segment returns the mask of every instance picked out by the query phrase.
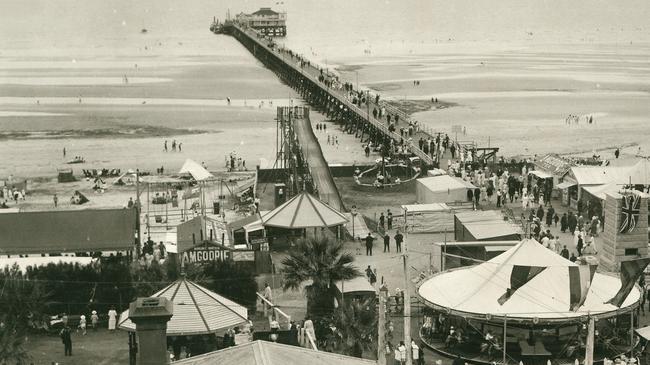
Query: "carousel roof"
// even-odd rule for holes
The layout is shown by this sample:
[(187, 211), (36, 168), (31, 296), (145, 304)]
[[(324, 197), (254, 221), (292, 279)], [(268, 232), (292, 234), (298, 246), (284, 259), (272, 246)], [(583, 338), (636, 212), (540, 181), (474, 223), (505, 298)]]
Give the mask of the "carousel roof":
[[(183, 278), (178, 280), (156, 293), (151, 297), (164, 297), (173, 302), (173, 316), (167, 324), (167, 336), (182, 335), (192, 335), (213, 333), (245, 323), (248, 315), (246, 307), (223, 297)], [(128, 317), (129, 310), (125, 310), (120, 316), (119, 328), (124, 330), (135, 331), (135, 325)]]
[(346, 223), (348, 220), (345, 215), (318, 199), (311, 195), (303, 192), (284, 203), (262, 217), (263, 225), (267, 226), (293, 229), (317, 227), (328, 227), (340, 225)]
[[(510, 318), (528, 319), (563, 320), (584, 316), (588, 314), (601, 314), (618, 310), (635, 304), (640, 298), (640, 291), (635, 286), (620, 308), (606, 302), (615, 296), (622, 284), (618, 277), (597, 273), (594, 276), (583, 305), (575, 311), (570, 310), (570, 290), (569, 267), (580, 266), (564, 258), (531, 239), (526, 239), (502, 254), (484, 263), (441, 273), (424, 282), (418, 289), (418, 293), (430, 306), (448, 309), (452, 312), (468, 314), (503, 316)], [(511, 285), (511, 276), (514, 265), (540, 267), (546, 268), (519, 288), (501, 305), (499, 300)]]

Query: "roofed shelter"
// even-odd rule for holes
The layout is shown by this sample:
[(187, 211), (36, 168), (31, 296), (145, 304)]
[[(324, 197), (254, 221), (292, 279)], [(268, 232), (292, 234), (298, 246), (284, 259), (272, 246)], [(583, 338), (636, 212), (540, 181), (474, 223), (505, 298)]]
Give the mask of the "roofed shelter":
[(377, 290), (371, 284), (366, 276), (360, 276), (349, 280), (341, 281), (337, 281), (335, 285), (337, 289), (337, 294), (340, 300), (342, 294), (344, 299), (354, 298), (375, 298), (377, 294)]
[(401, 207), (404, 212), (405, 222), (407, 232), (412, 233), (451, 232), (453, 229), (453, 211), (446, 203), (432, 203), (428, 204), (420, 204), (402, 205)]
[[(217, 333), (246, 323), (248, 318), (248, 311), (246, 307), (219, 295), (185, 278), (181, 278), (163, 289), (152, 295), (152, 297), (164, 297), (173, 303), (173, 316), (167, 324), (167, 336), (185, 336)], [(135, 331), (135, 325), (128, 317), (130, 311), (126, 310), (120, 316), (118, 327), (123, 330)]]
[(302, 365), (306, 364), (313, 365), (377, 365), (377, 361), (358, 358), (323, 351), (319, 351), (296, 346), (287, 345), (271, 342), (258, 340), (252, 342), (197, 356), (175, 362), (174, 364), (183, 365), (202, 365), (225, 364), (250, 365)]
[(54, 253), (99, 251), (130, 250), (134, 249), (137, 217), (136, 209), (119, 208), (117, 209), (96, 209), (56, 211), (26, 212), (0, 214), (0, 253), (7, 254)]
[(416, 201), (421, 204), (463, 202), (468, 201), (467, 191), (477, 189), (474, 185), (461, 179), (447, 175), (442, 175), (416, 179)]
[(454, 218), (455, 241), (502, 241), (521, 240), (523, 232), (519, 227), (505, 220), (499, 211), (488, 210), (486, 211), (469, 211), (456, 213)]
[(274, 227), (290, 229), (299, 229), (319, 227), (333, 227), (345, 224), (348, 220), (345, 215), (308, 193), (304, 192), (293, 197), (293, 198), (279, 206), (262, 217), (263, 225), (269, 227)]

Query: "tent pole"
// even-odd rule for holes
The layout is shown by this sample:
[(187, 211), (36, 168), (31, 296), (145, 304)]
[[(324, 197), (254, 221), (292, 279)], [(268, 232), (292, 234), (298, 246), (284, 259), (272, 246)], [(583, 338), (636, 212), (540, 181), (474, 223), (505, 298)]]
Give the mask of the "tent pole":
[(502, 364), (505, 365), (506, 365), (507, 358), (506, 360), (507, 352), (506, 353), (507, 340), (507, 315), (508, 314), (504, 315), (504, 319), (503, 338), (503, 353)]

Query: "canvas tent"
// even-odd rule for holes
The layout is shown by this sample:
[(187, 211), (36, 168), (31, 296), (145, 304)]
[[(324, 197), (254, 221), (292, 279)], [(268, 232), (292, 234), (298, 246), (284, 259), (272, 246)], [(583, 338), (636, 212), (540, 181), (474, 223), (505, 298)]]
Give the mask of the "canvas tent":
[[(634, 306), (641, 299), (638, 287), (633, 288), (621, 307), (606, 303), (608, 299), (613, 298), (621, 286), (621, 281), (618, 277), (596, 272), (583, 304), (576, 312), (569, 309), (570, 297), (569, 267), (574, 267), (578, 265), (545, 248), (535, 240), (526, 239), (502, 254), (484, 263), (469, 267), (440, 273), (428, 280), (419, 287), (418, 294), (430, 307), (447, 309), (452, 313), (485, 318), (485, 313), (495, 317), (507, 315), (508, 319), (553, 320), (565, 323), (572, 318), (590, 315), (616, 314), (620, 310)], [(509, 299), (501, 305), (498, 300), (510, 287), (513, 265), (542, 267), (546, 268), (513, 293)]]
[(215, 177), (202, 166), (191, 159), (187, 159), (179, 171), (180, 174), (189, 174), (194, 180), (199, 181), (204, 181), (209, 180)]
[[(248, 316), (247, 308), (235, 302), (225, 298), (191, 281), (182, 278), (178, 280), (156, 293), (151, 297), (165, 297), (173, 303), (173, 316), (167, 324), (167, 336), (184, 336), (216, 333), (246, 323)], [(119, 328), (128, 331), (135, 331), (135, 324), (128, 318), (129, 310), (125, 310), (119, 317)]]
[(416, 180), (416, 199), (419, 204), (438, 203), (463, 202), (468, 200), (467, 195), (468, 189), (475, 189), (476, 187), (470, 183), (458, 178), (447, 175), (436, 176), (423, 178)]
[(348, 221), (344, 214), (340, 212), (311, 195), (304, 192), (277, 207), (266, 215), (261, 218), (264, 226), (292, 229), (297, 229), (317, 227), (332, 227), (342, 225)]

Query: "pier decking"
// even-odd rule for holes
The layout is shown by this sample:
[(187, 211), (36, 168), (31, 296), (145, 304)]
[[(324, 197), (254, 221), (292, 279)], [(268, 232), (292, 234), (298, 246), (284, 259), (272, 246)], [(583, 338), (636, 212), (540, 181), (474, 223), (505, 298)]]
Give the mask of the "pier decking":
[(381, 143), (387, 139), (391, 139), (408, 147), (409, 151), (419, 158), (425, 166), (437, 166), (436, 154), (427, 154), (419, 148), (417, 141), (420, 137), (436, 139), (435, 137), (418, 128), (411, 137), (403, 137), (398, 133), (389, 130), (388, 122), (385, 116), (374, 118), (372, 111), (383, 107), (392, 114), (400, 116), (398, 126), (408, 126), (410, 121), (407, 114), (381, 101), (376, 105), (376, 100), (369, 92), (365, 92), (365, 102), (354, 104), (348, 97), (346, 90), (337, 83), (335, 87), (330, 87), (333, 76), (302, 57), (298, 56), (288, 49), (278, 48), (274, 41), (254, 30), (233, 22), (227, 25), (225, 32), (232, 35), (241, 43), (257, 58), (289, 85), (296, 89), (310, 104), (321, 108), (330, 116), (344, 121), (348, 129), (356, 133), (361, 132), (362, 139), (365, 133), (371, 141)]

